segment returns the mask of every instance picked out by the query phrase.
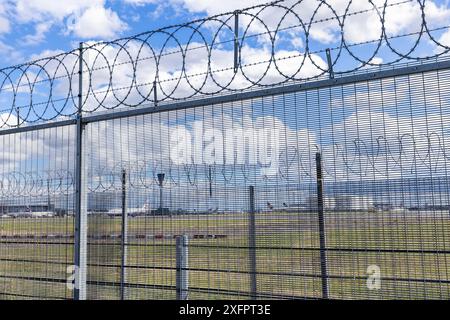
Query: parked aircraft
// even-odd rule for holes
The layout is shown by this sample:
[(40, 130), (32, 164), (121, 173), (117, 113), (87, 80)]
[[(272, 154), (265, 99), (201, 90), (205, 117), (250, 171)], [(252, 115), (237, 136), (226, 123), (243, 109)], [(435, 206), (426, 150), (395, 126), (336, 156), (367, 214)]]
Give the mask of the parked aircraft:
[[(128, 216), (137, 216), (141, 215), (150, 214), (151, 213), (151, 209), (149, 205), (144, 203), (143, 207), (139, 208), (128, 208), (127, 207), (126, 212)], [(117, 216), (121, 216), (122, 214), (122, 208), (116, 208), (109, 210), (107, 213), (107, 215), (112, 217)]]

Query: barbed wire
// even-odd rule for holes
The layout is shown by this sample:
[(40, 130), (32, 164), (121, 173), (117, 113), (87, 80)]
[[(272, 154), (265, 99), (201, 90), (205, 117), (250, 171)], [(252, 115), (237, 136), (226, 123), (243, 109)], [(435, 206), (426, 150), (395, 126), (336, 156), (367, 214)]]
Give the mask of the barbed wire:
[[(158, 173), (164, 173), (166, 177), (164, 184), (165, 188), (192, 187), (205, 187), (212, 183), (216, 185), (254, 184), (275, 183), (279, 185), (288, 184), (315, 183), (315, 154), (317, 150), (322, 153), (323, 160), (324, 178), (330, 182), (335, 180), (339, 181), (372, 180), (415, 177), (447, 176), (444, 165), (450, 158), (450, 153), (446, 150), (444, 138), (436, 132), (417, 136), (409, 134), (393, 137), (379, 136), (368, 141), (360, 138), (348, 139), (344, 142), (306, 148), (298, 148), (294, 144), (280, 149), (276, 162), (267, 165), (244, 163), (239, 163), (236, 158), (233, 163), (223, 163), (219, 161), (211, 163), (195, 163), (194, 158), (190, 163), (180, 164), (157, 159), (116, 162), (110, 165), (100, 164), (89, 167), (87, 187), (88, 192), (116, 192), (122, 189), (122, 170), (127, 172), (126, 186), (133, 190), (159, 188)], [(47, 170), (39, 172), (22, 172), (16, 171), (0, 174), (0, 198), (23, 197), (36, 197), (48, 195), (66, 195), (74, 192), (74, 174), (69, 170)], [(264, 173), (268, 166), (276, 168), (270, 174)]]
[(6, 173), (0, 175), (0, 198), (21, 197), (37, 197), (45, 195), (53, 195), (68, 194), (73, 192), (74, 178), (72, 171), (62, 169), (60, 170), (51, 170), (28, 172), (13, 171)]
[[(450, 25), (438, 25), (427, 16), (427, 0), (379, 1), (370, 0), (358, 1), (350, 0), (338, 6), (329, 0), (281, 0), (182, 24), (175, 25), (108, 42), (86, 43), (83, 48), (0, 70), (0, 98), (2, 102), (0, 122), (0, 128), (15, 127), (30, 123), (54, 120), (60, 117), (73, 117), (80, 109), (85, 113), (175, 101), (284, 84), (295, 81), (305, 81), (355, 72), (371, 66), (386, 66), (403, 62), (417, 62), (435, 59), (448, 54), (450, 48), (440, 37), (449, 30)], [(393, 12), (407, 8), (415, 27), (400, 30), (391, 30), (390, 20)], [(371, 20), (370, 34), (360, 39), (351, 35), (351, 27), (358, 27), (357, 19)], [(84, 87), (79, 88), (79, 62), (83, 65), (82, 83)], [(434, 50), (419, 50), (425, 45), (434, 45)], [(82, 96), (82, 106), (78, 105), (78, 97)], [(320, 39), (324, 32), (329, 39)]]

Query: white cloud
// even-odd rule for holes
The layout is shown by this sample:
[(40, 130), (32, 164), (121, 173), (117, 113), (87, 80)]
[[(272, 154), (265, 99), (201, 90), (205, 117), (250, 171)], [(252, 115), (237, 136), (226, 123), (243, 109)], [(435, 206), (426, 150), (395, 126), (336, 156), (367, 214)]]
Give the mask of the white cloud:
[[(215, 0), (171, 0), (173, 5), (183, 5), (187, 9), (192, 12), (205, 12), (209, 15), (213, 15), (236, 10), (237, 9), (241, 9), (252, 6), (266, 3), (269, 1), (263, 0), (249, 0), (245, 1), (237, 0), (219, 1)], [(125, 0), (128, 1), (139, 1), (141, 0)]]
[(328, 134), (333, 135), (333, 143), (322, 146), (325, 161), (326, 171), (332, 176), (345, 179), (366, 179), (405, 178), (417, 176), (418, 173), (432, 174), (437, 176), (445, 174), (445, 154), (448, 150), (448, 115), (438, 117), (429, 115), (412, 117), (406, 116), (394, 116), (387, 113), (364, 111), (354, 112), (340, 122), (333, 123), (333, 126), (325, 130)]
[(33, 54), (31, 57), (31, 59), (32, 61), (37, 60), (44, 58), (46, 58), (58, 55), (64, 53), (64, 51), (62, 50), (45, 50), (37, 54)]
[(24, 40), (25, 44), (30, 45), (37, 44), (45, 40), (46, 33), (51, 29), (52, 24), (48, 22), (41, 22), (43, 23), (38, 23), (35, 28), (35, 32), (36, 33), (25, 36)]
[(7, 61), (9, 63), (18, 63), (23, 61), (23, 59), (22, 54), (13, 47), (1, 41), (0, 42), (0, 53), (2, 57), (3, 61)]
[(48, 19), (61, 21), (67, 17), (75, 13), (81, 13), (93, 6), (103, 6), (105, 2), (104, 0), (66, 0), (62, 1), (46, 0), (15, 0), (15, 8), (16, 18), (21, 22), (39, 22)]
[[(34, 25), (36, 33), (26, 36), (24, 40), (26, 44), (35, 44), (44, 40), (46, 35), (54, 25), (64, 26), (67, 34), (72, 34), (83, 39), (92, 38), (114, 38), (127, 29), (127, 24), (121, 20), (117, 13), (110, 8), (106, 7), (106, 0), (67, 0), (63, 1), (45, 0), (7, 0), (12, 9), (11, 10), (15, 20), (20, 24), (29, 24)], [(0, 6), (0, 31), (2, 24)]]
[(158, 3), (160, 1), (158, 0), (124, 0), (124, 2), (133, 5), (142, 6), (142, 5)]
[[(439, 43), (444, 46), (449, 47), (450, 47), (450, 30), (448, 30), (440, 36), (438, 40)], [(443, 48), (439, 48), (438, 51), (443, 50)]]
[(0, 3), (0, 34), (9, 32), (10, 30), (10, 24), (9, 20), (7, 16), (6, 10), (6, 6), (4, 3)]
[[(159, 61), (158, 70), (159, 83), (158, 88), (158, 98), (163, 99), (170, 95), (170, 98), (187, 98), (197, 93), (194, 89), (210, 94), (226, 91), (220, 86), (232, 89), (240, 89), (254, 87), (256, 82), (265, 86), (286, 81), (285, 76), (292, 76), (298, 79), (304, 79), (319, 75), (321, 72), (311, 61), (326, 70), (326, 64), (321, 57), (314, 55), (304, 57), (301, 52), (284, 50), (279, 51), (276, 56), (278, 60), (276, 69), (274, 62), (270, 62), (271, 52), (266, 48), (244, 46), (242, 50), (242, 64), (250, 66), (242, 68), (244, 73), (240, 70), (235, 74), (233, 70), (234, 50), (214, 49), (211, 53), (211, 72), (208, 72), (208, 51), (203, 48), (185, 52), (185, 74), (182, 69), (183, 61), (181, 54), (171, 54), (163, 55)], [(151, 85), (155, 78), (156, 66), (153, 59), (147, 59), (153, 55), (148, 47), (141, 48), (141, 43), (137, 41), (129, 41), (126, 48), (128, 52), (121, 50), (117, 58), (120, 48), (110, 45), (102, 47), (102, 57), (98, 56), (97, 48), (87, 50), (85, 57), (89, 64), (90, 69), (97, 70), (92, 74), (90, 89), (96, 91), (96, 98), (110, 108), (124, 103), (132, 105), (149, 102), (142, 97), (154, 98), (150, 95)], [(116, 63), (113, 76), (111, 77), (103, 57)], [(87, 104), (95, 108), (98, 104), (94, 99), (92, 90), (90, 93), (91, 101)], [(118, 90), (113, 94), (105, 89), (130, 88), (129, 90)], [(191, 43), (190, 48), (200, 47), (200, 43)], [(137, 65), (130, 64), (130, 55), (134, 61), (139, 61)], [(255, 60), (260, 61), (267, 61), (255, 65), (251, 65)], [(166, 48), (167, 52), (173, 52), (177, 48)], [(72, 87), (77, 87), (76, 81)], [(212, 72), (214, 80), (210, 77)], [(85, 93), (90, 88), (85, 88)]]
[[(0, 166), (3, 174), (17, 170), (23, 174), (28, 175), (34, 173), (43, 174), (44, 170), (72, 169), (74, 164), (74, 157), (68, 156), (73, 153), (75, 142), (75, 133), (72, 127), (63, 127), (42, 130), (38, 133), (16, 133), (8, 135), (8, 139), (2, 139), (0, 146)], [(16, 125), (17, 121), (17, 117), (8, 113), (0, 113), (0, 123), (6, 122), (11, 125)], [(35, 164), (41, 161), (41, 165), (34, 165), (30, 163)], [(0, 189), (1, 185), (4, 181), (0, 181)], [(32, 189), (32, 186), (27, 186)], [(50, 156), (51, 161), (48, 160)], [(0, 180), (2, 179), (0, 173)]]
[(2, 16), (0, 16), (0, 33), (5, 33), (10, 31), (10, 27), (9, 20), (6, 18)]
[(83, 12), (80, 16), (74, 15), (70, 19), (73, 23), (68, 25), (68, 31), (73, 33), (77, 36), (84, 39), (91, 38), (104, 38), (111, 39), (128, 28), (126, 23), (124, 23), (114, 11), (108, 8), (104, 8), (103, 6), (92, 6)]
[(9, 126), (16, 126), (17, 124), (17, 117), (14, 115), (7, 112), (5, 113), (1, 113), (0, 116), (0, 122), (1, 124), (5, 124)]
[[(360, 12), (346, 17), (344, 32), (345, 39), (350, 43), (356, 43), (375, 40), (379, 39), (382, 32), (380, 20), (380, 16), (374, 8), (375, 6), (381, 14), (385, 0), (375, 0), (371, 2), (367, 0), (356, 1), (342, 0), (330, 0), (325, 3), (315, 0), (288, 0), (280, 4), (289, 7), (296, 4), (292, 9), (302, 20), (306, 26), (314, 15), (314, 21), (325, 20), (311, 25), (310, 38), (325, 44), (336, 42), (340, 39), (340, 28), (335, 16), (342, 16), (347, 8), (349, 13)], [(420, 31), (422, 15), (418, 1), (412, 1), (386, 7), (385, 26), (388, 36)], [(209, 15), (213, 15), (253, 6), (267, 3), (267, 0), (250, 0), (244, 2), (240, 0), (219, 1), (213, 0), (169, 0), (173, 7), (181, 6), (193, 13), (205, 12)], [(282, 17), (284, 26), (300, 24), (294, 14), (285, 14), (287, 10), (274, 7), (260, 12), (259, 9), (250, 12), (254, 14), (259, 12), (258, 17), (271, 29), (274, 31)], [(435, 0), (426, 1), (425, 11), (428, 27), (432, 27), (447, 22), (450, 17), (450, 9), (447, 4), (440, 4)], [(264, 31), (254, 20), (250, 31)], [(157, 0), (125, 0), (129, 2), (143, 3), (148, 2), (153, 2)], [(243, 24), (250, 21), (251, 17), (245, 15), (241, 17)], [(304, 33), (303, 28), (296, 28), (297, 34)], [(399, 3), (394, 0), (387, 0), (387, 4)], [(168, 1), (158, 1), (163, 4)], [(334, 13), (328, 6), (333, 7)]]

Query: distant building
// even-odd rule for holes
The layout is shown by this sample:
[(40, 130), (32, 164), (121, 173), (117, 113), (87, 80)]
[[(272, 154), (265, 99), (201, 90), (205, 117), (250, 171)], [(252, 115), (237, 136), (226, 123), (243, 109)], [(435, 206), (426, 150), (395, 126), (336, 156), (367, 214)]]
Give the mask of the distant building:
[(55, 209), (54, 205), (50, 205), (50, 207), (47, 205), (10, 205), (0, 204), (0, 214), (25, 214), (35, 212), (51, 212), (55, 211)]
[[(336, 203), (335, 198), (331, 197), (324, 197), (323, 202), (324, 210), (330, 211), (335, 210), (336, 206)], [(306, 207), (313, 211), (316, 211), (318, 207), (318, 201), (317, 196), (309, 196), (307, 199)]]
[(335, 211), (364, 211), (374, 209), (374, 202), (373, 198), (369, 196), (351, 195), (340, 195), (335, 197)]
[(394, 204), (389, 203), (385, 203), (377, 202), (379, 203), (374, 203), (373, 206), (377, 211), (391, 211), (395, 209), (399, 209), (401, 207), (397, 206), (392, 205)]

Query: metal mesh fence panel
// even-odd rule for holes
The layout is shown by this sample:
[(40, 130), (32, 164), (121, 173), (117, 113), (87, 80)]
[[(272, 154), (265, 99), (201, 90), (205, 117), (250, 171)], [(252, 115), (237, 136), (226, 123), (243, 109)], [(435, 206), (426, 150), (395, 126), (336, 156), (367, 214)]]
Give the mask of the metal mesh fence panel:
[[(177, 292), (177, 259), (176, 238), (184, 235), (189, 239), (187, 252), (188, 298), (346, 298), (376, 299), (403, 298), (448, 298), (448, 254), (446, 234), (449, 209), (446, 170), (446, 132), (448, 71), (438, 71), (287, 94), (91, 123), (87, 126), (90, 207), (89, 226), (89, 281), (91, 298), (175, 299)], [(126, 230), (122, 228), (124, 218), (121, 204), (125, 202)]]
[(74, 131), (72, 127), (65, 127), (0, 136), (1, 161), (0, 205), (1, 214), (0, 223), (0, 299), (66, 299), (72, 297), (72, 293), (67, 284), (73, 272), (70, 268), (73, 264), (74, 223), (73, 198), (74, 187), (73, 176)]
[[(448, 26), (433, 18), (434, 2), (407, 1), (349, 1), (345, 6), (331, 1), (300, 1), (282, 0), (109, 42), (81, 44), (78, 50), (0, 70), (0, 298), (29, 299), (444, 299), (449, 298), (448, 238), (450, 202), (447, 174), (449, 127), (449, 48), (445, 43)], [(397, 25), (396, 13), (406, 11), (415, 25)], [(370, 21), (370, 28), (356, 35), (351, 28), (360, 21)], [(333, 36), (328, 42), (319, 37), (325, 29)]]

